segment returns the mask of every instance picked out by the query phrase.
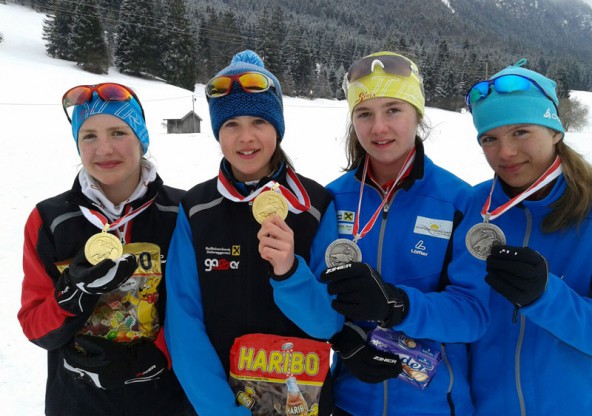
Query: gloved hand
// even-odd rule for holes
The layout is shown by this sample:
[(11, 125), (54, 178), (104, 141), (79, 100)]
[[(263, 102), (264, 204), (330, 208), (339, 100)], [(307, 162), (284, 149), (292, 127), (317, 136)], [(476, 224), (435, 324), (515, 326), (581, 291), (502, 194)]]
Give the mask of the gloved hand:
[(75, 340), (75, 345), (64, 350), (64, 368), (76, 374), (78, 378), (99, 388), (106, 389), (118, 388), (133, 383), (152, 381), (159, 378), (167, 369), (167, 360), (164, 354), (157, 348), (153, 342), (148, 341), (132, 344), (112, 342), (104, 338), (86, 335), (76, 335)]
[(518, 307), (525, 306), (533, 302), (541, 296), (545, 290), (548, 279), (548, 267), (545, 258), (535, 251), (527, 247), (516, 247), (504, 245), (497, 245), (492, 247), (491, 252), (486, 261), (487, 275), (485, 279), (490, 286), (505, 297), (513, 304)]
[(407, 315), (409, 308), (409, 300), (404, 291), (390, 284), (383, 281), (379, 273), (366, 263), (353, 262), (327, 269), (321, 275), (321, 281), (328, 284), (328, 292), (336, 296), (331, 305), (336, 311), (353, 320), (378, 321), (383, 327), (391, 327), (401, 322)]
[(99, 295), (109, 292), (117, 288), (131, 276), (137, 267), (137, 262), (134, 254), (126, 254), (115, 260), (106, 259), (93, 266), (87, 261), (83, 249), (76, 254), (76, 255), (67, 269), (65, 269), (56, 284), (55, 296), (61, 307), (76, 314), (87, 311), (95, 305)]
[(367, 335), (361, 328), (350, 322), (346, 322), (341, 331), (332, 337), (331, 342), (335, 352), (339, 353), (344, 363), (351, 373), (359, 379), (367, 383), (378, 383), (391, 378), (397, 377), (402, 371), (402, 365), (398, 355), (388, 353), (379, 351), (367, 345)]

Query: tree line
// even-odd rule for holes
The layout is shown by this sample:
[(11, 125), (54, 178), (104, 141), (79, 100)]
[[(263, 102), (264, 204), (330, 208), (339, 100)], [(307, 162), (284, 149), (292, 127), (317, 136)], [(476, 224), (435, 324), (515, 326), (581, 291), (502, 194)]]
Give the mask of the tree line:
[[(484, 48), (481, 43), (465, 38), (461, 43), (451, 37), (399, 32), (377, 33), (371, 26), (347, 27), (349, 16), (321, 3), (305, 2), (312, 8), (307, 15), (297, 14), (285, 4), (270, 0), (255, 0), (248, 8), (236, 6), (240, 1), (184, 0), (103, 0), (98, 2), (66, 0), (27, 0), (31, 5), (48, 13), (43, 32), (48, 54), (53, 57), (75, 61), (82, 68), (90, 72), (106, 73), (110, 65), (127, 74), (156, 78), (193, 91), (195, 82), (205, 83), (219, 70), (227, 65), (235, 53), (246, 48), (252, 49), (261, 55), (268, 69), (278, 76), (286, 95), (298, 97), (343, 99), (342, 81), (350, 63), (367, 54), (381, 50), (397, 51), (417, 62), (424, 79), (427, 105), (456, 111), (464, 106), (464, 93), (471, 84), (518, 60), (515, 52), (496, 47)], [(570, 88), (588, 89), (592, 78), (591, 69), (572, 59), (555, 59), (535, 51), (530, 51), (529, 67), (549, 76), (558, 82), (558, 96), (568, 100)], [(318, 18), (309, 17), (316, 11)]]

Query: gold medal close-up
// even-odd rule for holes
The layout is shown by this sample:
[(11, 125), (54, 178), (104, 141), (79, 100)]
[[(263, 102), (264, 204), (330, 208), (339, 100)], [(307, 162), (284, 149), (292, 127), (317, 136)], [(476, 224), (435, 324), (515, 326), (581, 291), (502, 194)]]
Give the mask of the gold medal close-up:
[(502, 245), (506, 244), (506, 239), (502, 230), (497, 226), (488, 222), (478, 223), (471, 227), (467, 233), (465, 240), (466, 246), (469, 252), (475, 257), (485, 261), (491, 252), (491, 248), (495, 245)]
[(95, 265), (107, 258), (114, 260), (122, 256), (123, 252), (123, 246), (120, 240), (116, 236), (105, 231), (92, 235), (85, 244), (85, 256), (89, 263)]
[(260, 224), (269, 216), (274, 215), (278, 215), (283, 219), (287, 218), (288, 210), (288, 206), (286, 198), (280, 193), (273, 191), (266, 191), (261, 193), (254, 199), (252, 207), (253, 215)]

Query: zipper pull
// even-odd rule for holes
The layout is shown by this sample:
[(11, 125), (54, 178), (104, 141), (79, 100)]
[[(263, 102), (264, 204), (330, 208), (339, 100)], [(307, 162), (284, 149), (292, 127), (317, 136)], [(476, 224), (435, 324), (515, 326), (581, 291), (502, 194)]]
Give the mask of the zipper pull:
[(517, 319), (519, 307), (518, 305), (514, 305), (513, 315), (512, 322), (513, 323), (515, 324), (517, 321)]

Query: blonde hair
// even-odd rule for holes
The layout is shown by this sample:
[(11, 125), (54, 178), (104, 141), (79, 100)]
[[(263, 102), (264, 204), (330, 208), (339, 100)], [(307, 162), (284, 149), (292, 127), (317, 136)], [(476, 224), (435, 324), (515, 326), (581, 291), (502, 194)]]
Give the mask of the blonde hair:
[(573, 225), (579, 225), (587, 216), (592, 208), (592, 166), (579, 154), (562, 141), (557, 143), (556, 148), (557, 155), (561, 158), (562, 162), (563, 175), (567, 184), (566, 190), (563, 194), (556, 202), (552, 204), (552, 212), (543, 219), (542, 230), (547, 233), (555, 232)]

